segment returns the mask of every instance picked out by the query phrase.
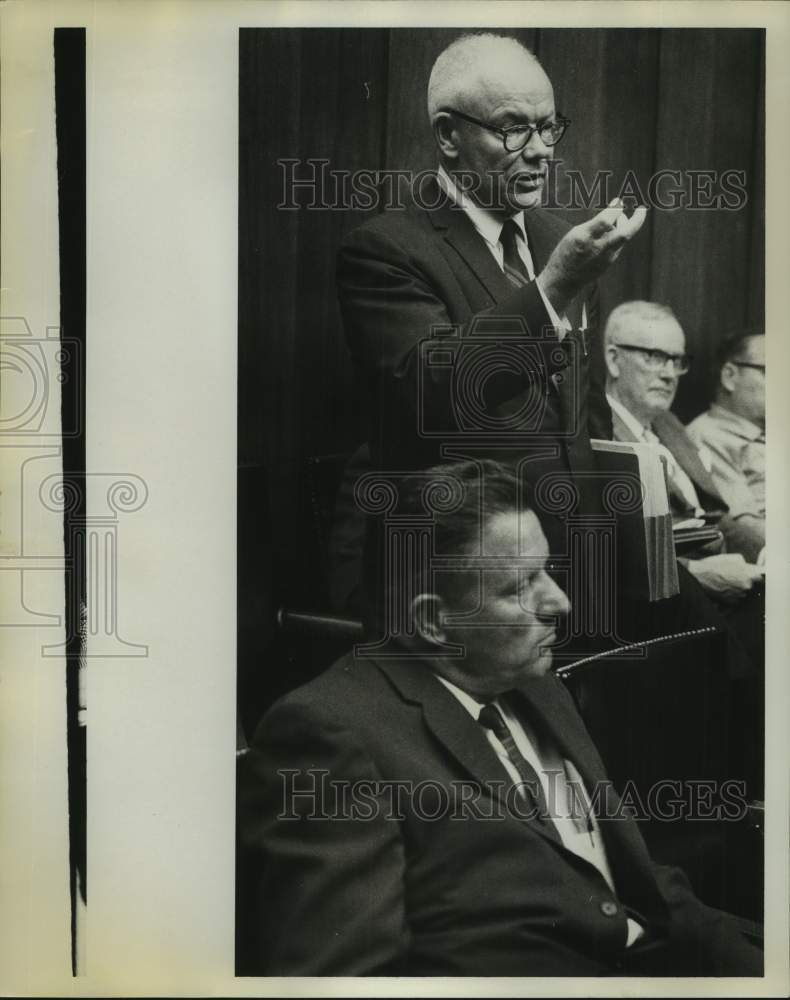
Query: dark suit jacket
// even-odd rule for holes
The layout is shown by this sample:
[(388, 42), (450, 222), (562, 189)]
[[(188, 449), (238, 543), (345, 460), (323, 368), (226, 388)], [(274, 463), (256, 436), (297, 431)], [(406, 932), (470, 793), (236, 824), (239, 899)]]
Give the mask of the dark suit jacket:
[[(483, 454), (511, 461), (529, 456), (532, 482), (547, 470), (574, 474), (594, 468), (586, 425), (588, 361), (582, 349), (560, 346), (535, 282), (515, 290), (465, 213), (446, 199), (435, 182), (426, 186), (425, 203), (439, 205), (433, 211), (418, 207), (385, 213), (350, 233), (340, 249), (337, 274), (339, 297), (348, 344), (366, 386), (371, 413), (370, 444), (375, 468), (417, 470), (440, 460), (442, 445), (470, 446), (480, 440), (476, 403), (458, 385), (472, 386), (492, 356), (493, 348), (480, 351), (485, 360), (469, 361), (475, 344), (504, 343), (498, 357), (513, 358), (486, 371), (480, 408), (495, 421)], [(549, 211), (537, 209), (524, 213), (530, 248), (537, 274), (569, 226)], [(453, 327), (461, 331), (444, 344), (465, 344), (462, 350), (450, 346), (455, 361), (434, 364), (423, 345), (439, 330)], [(597, 329), (597, 294), (590, 288), (585, 305), (591, 334)], [(580, 508), (597, 510), (599, 501), (595, 495), (581, 497)], [(580, 324), (582, 305), (578, 301), (568, 315), (575, 328)], [(475, 369), (459, 380), (460, 356)], [(518, 442), (515, 451), (505, 448), (509, 440)], [(525, 357), (533, 374), (522, 371)]]
[[(619, 896), (615, 897), (597, 869), (565, 848), (549, 824), (512, 815), (500, 790), (508, 777), (478, 725), (422, 661), (410, 660), (354, 660), (349, 654), (314, 681), (280, 701), (263, 719), (246, 759), (240, 798), (241, 831), (258, 880), (258, 972), (273, 975), (591, 975), (648, 971), (640, 963), (658, 946), (663, 955), (653, 973), (678, 974), (756, 974), (761, 960), (725, 916), (700, 904), (679, 871), (653, 866), (634, 820), (600, 820)], [(611, 810), (618, 798), (605, 784), (604, 768), (569, 695), (553, 675), (526, 683), (513, 703), (556, 740), (564, 756), (575, 763), (590, 791), (601, 782)], [(628, 908), (652, 929), (656, 944), (625, 952)], [(451, 813), (455, 782), (477, 790), (477, 811)], [(352, 819), (347, 795), (343, 808), (339, 788), (354, 789), (367, 808)], [(383, 794), (383, 783), (399, 783), (422, 789), (420, 796)]]
[[(747, 561), (754, 562), (763, 546), (763, 541), (757, 532), (753, 531), (747, 523), (733, 518), (727, 513), (728, 507), (710, 475), (702, 464), (697, 449), (680, 420), (668, 410), (654, 419), (652, 429), (663, 445), (667, 448), (695, 486), (701, 506), (707, 511), (719, 511), (724, 513), (717, 524), (724, 536), (728, 552), (741, 552)], [(632, 432), (617, 414), (612, 413), (613, 440), (636, 441)], [(670, 502), (677, 513), (685, 513), (689, 510), (682, 498), (676, 496), (671, 491)]]

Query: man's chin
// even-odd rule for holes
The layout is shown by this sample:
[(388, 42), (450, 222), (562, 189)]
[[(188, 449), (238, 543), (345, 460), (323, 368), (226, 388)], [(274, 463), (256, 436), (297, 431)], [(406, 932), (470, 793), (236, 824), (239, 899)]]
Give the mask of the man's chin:
[(538, 207), (542, 204), (543, 194), (542, 186), (534, 190), (514, 192), (510, 199), (511, 208), (514, 212), (527, 211)]
[(523, 673), (524, 679), (536, 678), (545, 676), (551, 672), (553, 661), (553, 654), (551, 649), (545, 649), (538, 658), (525, 667)]

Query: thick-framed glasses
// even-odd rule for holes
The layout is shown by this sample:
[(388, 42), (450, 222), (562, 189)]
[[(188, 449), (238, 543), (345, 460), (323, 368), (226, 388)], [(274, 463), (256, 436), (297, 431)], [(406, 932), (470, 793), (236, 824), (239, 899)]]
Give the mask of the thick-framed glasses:
[(748, 368), (760, 371), (764, 374), (766, 369), (765, 364), (754, 363), (750, 362), (731, 360), (729, 363), (738, 367)]
[(497, 127), (449, 107), (440, 109), (441, 111), (455, 115), (461, 119), (500, 136), (507, 151), (512, 152), (517, 152), (523, 149), (530, 141), (533, 135), (537, 133), (545, 146), (554, 146), (562, 139), (571, 121), (559, 114), (553, 119), (536, 126), (525, 124), (521, 124), (505, 127)]
[(664, 369), (667, 364), (671, 363), (674, 372), (679, 375), (685, 374), (689, 371), (692, 359), (689, 354), (671, 354), (658, 349), (650, 349), (635, 345), (617, 343), (612, 345), (621, 349), (639, 353), (642, 357), (648, 369), (658, 371)]

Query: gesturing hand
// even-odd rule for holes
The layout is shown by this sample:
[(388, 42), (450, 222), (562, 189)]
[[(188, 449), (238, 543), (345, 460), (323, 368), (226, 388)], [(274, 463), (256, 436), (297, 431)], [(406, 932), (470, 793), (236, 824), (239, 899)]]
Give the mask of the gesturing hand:
[(597, 278), (617, 259), (627, 242), (639, 231), (646, 217), (647, 209), (639, 205), (630, 218), (626, 216), (622, 202), (616, 198), (610, 205), (593, 218), (569, 230), (555, 248), (539, 276), (540, 286), (558, 313), (564, 312), (570, 303), (583, 287)]

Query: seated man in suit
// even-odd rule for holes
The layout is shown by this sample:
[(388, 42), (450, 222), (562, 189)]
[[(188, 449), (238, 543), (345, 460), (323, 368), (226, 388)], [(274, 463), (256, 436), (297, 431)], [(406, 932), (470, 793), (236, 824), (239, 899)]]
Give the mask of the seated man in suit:
[[(241, 832), (258, 880), (259, 972), (270, 975), (761, 975), (761, 953), (742, 936), (734, 919), (699, 902), (681, 872), (652, 863), (636, 823), (622, 806), (569, 694), (552, 671), (552, 644), (563, 626), (569, 602), (551, 575), (548, 546), (535, 513), (522, 504), (520, 483), (497, 462), (479, 461), (435, 468), (400, 481), (398, 519), (413, 524), (420, 554), (392, 575), (387, 587), (405, 616), (398, 655), (346, 655), (321, 676), (278, 702), (263, 719), (244, 764), (240, 798)], [(430, 540), (425, 534), (426, 512), (432, 523)]]
[(709, 593), (725, 601), (736, 600), (762, 578), (761, 570), (752, 565), (762, 549), (762, 540), (749, 523), (731, 515), (699, 453), (680, 422), (670, 411), (677, 390), (679, 377), (689, 369), (683, 330), (668, 307), (648, 302), (634, 301), (620, 304), (610, 314), (604, 334), (607, 399), (612, 411), (613, 436), (615, 440), (651, 442), (663, 447), (667, 463), (667, 487), (674, 511), (691, 516), (704, 511), (719, 511), (723, 514), (718, 523), (725, 539), (727, 553), (687, 560), (687, 567)]
[(691, 440), (711, 457), (710, 475), (729, 507), (730, 515), (749, 527), (758, 539), (765, 543), (765, 335), (757, 332), (748, 332), (727, 339), (719, 352), (715, 400), (711, 407), (690, 423), (686, 429)]

